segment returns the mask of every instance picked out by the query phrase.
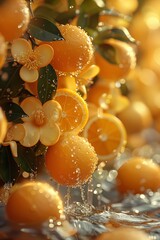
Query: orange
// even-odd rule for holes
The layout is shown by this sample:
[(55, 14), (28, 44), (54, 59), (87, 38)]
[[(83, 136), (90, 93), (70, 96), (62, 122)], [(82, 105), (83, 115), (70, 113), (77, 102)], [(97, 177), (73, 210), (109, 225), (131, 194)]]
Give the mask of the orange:
[(129, 159), (118, 169), (117, 182), (117, 186), (118, 190), (122, 193), (126, 193), (129, 192), (134, 194), (147, 192), (147, 190), (156, 191), (160, 188), (160, 168), (158, 164), (154, 163), (151, 159), (147, 159), (142, 157), (133, 157)]
[(27, 2), (24, 0), (5, 0), (7, 1), (2, 1), (2, 3), (0, 5), (0, 31), (1, 33), (4, 37), (6, 41), (11, 41), (19, 37), (26, 31), (29, 21), (30, 17), (29, 10), (27, 6)]
[(46, 167), (49, 173), (53, 178), (56, 181), (60, 184), (68, 186), (79, 186), (85, 183), (91, 176), (95, 170), (98, 160), (98, 159), (93, 147), (91, 145), (86, 139), (77, 135), (64, 135), (56, 144), (48, 148), (45, 158)]
[(115, 229), (112, 231), (100, 234), (96, 239), (97, 240), (137, 240), (135, 239), (140, 240), (148, 240), (151, 238), (143, 231), (135, 228), (127, 227), (122, 227)]
[(152, 116), (150, 110), (145, 103), (139, 100), (132, 100), (128, 106), (124, 110), (117, 114), (118, 118), (122, 121), (126, 129), (128, 134), (131, 134), (139, 132), (144, 129), (151, 127), (153, 121)]
[(88, 139), (88, 140), (93, 146), (94, 147), (100, 161), (105, 161), (110, 160), (117, 156), (117, 154), (121, 153), (123, 151), (126, 144), (126, 132), (124, 127), (122, 123), (118, 118), (113, 115), (109, 114), (102, 114), (99, 116), (96, 115), (90, 118), (85, 127), (83, 132), (83, 136)]
[(126, 76), (131, 70), (135, 68), (136, 63), (136, 59), (135, 52), (131, 46), (127, 43), (118, 40), (112, 39), (105, 41), (105, 43), (110, 45), (114, 48), (116, 52), (116, 56), (118, 64), (112, 64), (110, 63), (98, 53), (98, 51), (95, 52), (95, 62), (100, 68), (100, 74), (99, 72), (100, 77), (104, 78), (108, 81), (116, 81)]
[(21, 224), (31, 225), (34, 224), (41, 224), (45, 221), (52, 217), (59, 220), (61, 218), (63, 209), (63, 205), (61, 200), (57, 192), (48, 183), (42, 182), (28, 181), (30, 182), (26, 182), (19, 184), (15, 185), (12, 190), (6, 205), (6, 213), (9, 220), (14, 223)]
[(98, 107), (102, 104), (100, 104), (102, 96), (105, 94), (105, 95), (108, 94), (109, 94), (110, 89), (108, 84), (107, 83), (104, 85), (102, 84), (98, 84), (98, 81), (97, 83), (89, 88), (87, 95), (87, 101), (91, 103), (96, 105)]
[(7, 46), (3, 36), (0, 34), (0, 68), (4, 65), (7, 53)]
[(85, 66), (91, 61), (93, 55), (93, 51), (91, 39), (90, 38), (84, 30), (79, 27), (67, 24), (65, 25), (58, 25), (58, 27), (61, 33), (64, 38), (64, 40), (60, 41), (55, 41), (47, 43), (52, 46), (54, 50), (54, 57), (51, 62), (51, 64), (60, 74), (64, 74), (69, 72), (75, 74), (80, 71), (82, 71)]
[(60, 130), (61, 128), (62, 133), (67, 133), (71, 132), (78, 133), (83, 129), (88, 119), (88, 110), (86, 102), (83, 99), (79, 94), (74, 91), (67, 89), (58, 89), (54, 99), (55, 100), (61, 105), (62, 109), (62, 116), (59, 122)]

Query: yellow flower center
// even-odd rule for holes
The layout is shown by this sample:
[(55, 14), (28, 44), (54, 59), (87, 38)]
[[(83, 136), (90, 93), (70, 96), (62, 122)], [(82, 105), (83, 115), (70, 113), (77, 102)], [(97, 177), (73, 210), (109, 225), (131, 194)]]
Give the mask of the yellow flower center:
[(31, 53), (30, 54), (24, 61), (24, 66), (30, 70), (33, 70), (38, 68), (39, 64), (37, 57), (37, 55), (33, 52)]
[(46, 120), (45, 114), (44, 114), (43, 110), (39, 109), (37, 110), (36, 110), (33, 117), (34, 117), (34, 124), (37, 126), (41, 126), (45, 124)]

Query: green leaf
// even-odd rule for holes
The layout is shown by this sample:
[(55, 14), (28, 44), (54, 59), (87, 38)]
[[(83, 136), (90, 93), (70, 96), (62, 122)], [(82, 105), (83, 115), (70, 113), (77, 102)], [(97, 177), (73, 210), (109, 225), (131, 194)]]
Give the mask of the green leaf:
[(19, 71), (21, 67), (21, 65), (15, 63), (15, 62), (11, 62), (9, 63), (1, 69), (0, 78), (0, 97), (1, 101), (3, 99), (8, 100), (12, 98), (17, 97), (21, 91), (24, 87), (24, 83), (22, 80), (19, 75)]
[(36, 145), (32, 148), (36, 156), (37, 157), (45, 154), (47, 147), (44, 145), (39, 141)]
[(76, 9), (73, 4), (68, 6), (68, 11), (64, 12), (59, 12), (55, 11), (54, 7), (54, 3), (53, 5), (46, 4), (44, 4), (35, 9), (34, 13), (35, 17), (38, 17), (46, 19), (53, 23), (57, 22), (61, 24), (65, 24), (70, 22), (76, 15)]
[(84, 0), (81, 5), (80, 8), (80, 12), (82, 12), (86, 14), (92, 15), (100, 12), (105, 8), (105, 2), (102, 0)]
[(94, 44), (100, 44), (104, 42), (106, 40), (112, 38), (129, 43), (136, 43), (135, 39), (131, 36), (129, 32), (126, 28), (122, 27), (116, 28), (118, 27), (113, 28), (103, 27), (105, 28), (100, 28), (99, 30), (99, 34), (97, 34), (97, 36), (94, 40)]
[(29, 24), (28, 29), (29, 34), (34, 37), (38, 39), (38, 40), (45, 41), (55, 41), (64, 40), (64, 39), (56, 25), (52, 22), (44, 18), (36, 17), (35, 17), (31, 19)]
[(26, 89), (23, 89), (19, 95), (19, 101), (22, 102), (25, 98), (33, 96), (35, 96), (31, 93), (29, 93), (31, 92)]
[(49, 21), (54, 23), (56, 18), (58, 14), (58, 12), (54, 11), (54, 9), (48, 4), (43, 4), (43, 5), (36, 8), (34, 12), (35, 17), (40, 18), (44, 18), (49, 20)]
[(17, 145), (18, 157), (16, 157), (14, 158), (19, 167), (24, 171), (28, 172), (29, 173), (34, 173), (36, 168), (36, 157), (34, 151), (33, 152), (32, 148), (28, 148), (21, 145), (22, 144), (17, 143)]
[(20, 174), (20, 170), (13, 157), (9, 146), (7, 147), (0, 146), (0, 178), (4, 181), (2, 182), (9, 183), (14, 183)]
[(76, 11), (73, 7), (73, 9), (68, 10), (70, 11), (59, 13), (55, 19), (55, 21), (61, 24), (66, 24), (70, 22), (76, 15)]
[(24, 117), (27, 117), (27, 115), (20, 106), (15, 103), (11, 102), (6, 102), (1, 105), (3, 110), (4, 110), (6, 117), (9, 122), (13, 122), (18, 120)]
[(57, 76), (55, 71), (51, 65), (48, 65), (48, 66), (41, 68), (39, 73), (38, 86), (38, 94), (39, 98), (43, 105), (46, 101), (47, 101), (52, 99), (56, 92), (57, 88)]
[(95, 13), (97, 14), (90, 15), (86, 14), (82, 12), (82, 13), (79, 14), (78, 18), (77, 25), (85, 29), (88, 28), (95, 30), (96, 26), (97, 27), (99, 19), (99, 14)]
[(116, 51), (114, 47), (108, 44), (101, 44), (97, 46), (96, 49), (104, 59), (112, 64), (118, 64), (117, 60), (117, 56)]

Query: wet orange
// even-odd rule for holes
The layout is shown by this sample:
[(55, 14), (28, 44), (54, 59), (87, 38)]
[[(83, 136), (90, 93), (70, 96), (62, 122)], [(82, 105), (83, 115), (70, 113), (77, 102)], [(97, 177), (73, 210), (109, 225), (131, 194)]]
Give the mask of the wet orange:
[(145, 103), (139, 100), (133, 100), (135, 101), (131, 101), (129, 105), (124, 110), (117, 114), (118, 118), (122, 121), (126, 129), (128, 134), (131, 134), (139, 132), (144, 129), (146, 129), (149, 127), (151, 127), (153, 121), (152, 116), (150, 110)]
[(147, 240), (151, 239), (149, 237), (144, 231), (137, 229), (129, 227), (121, 227), (119, 228), (113, 230), (113, 231), (100, 234), (96, 239), (97, 240), (130, 240), (128, 239), (133, 240), (137, 239), (142, 240)]
[(51, 177), (60, 184), (68, 186), (79, 186), (85, 183), (92, 175), (95, 170), (98, 160), (98, 159), (93, 147), (91, 145), (86, 139), (77, 135), (72, 135), (72, 136), (68, 134), (69, 135), (64, 135), (56, 144), (48, 148), (45, 158), (45, 161), (46, 167)]
[(30, 17), (29, 10), (27, 4), (28, 3), (24, 0), (5, 0), (7, 1), (2, 1), (2, 3), (0, 5), (0, 31), (1, 33), (4, 37), (6, 41), (11, 41), (19, 37), (26, 31), (29, 21)]
[(118, 169), (117, 182), (117, 186), (118, 190), (122, 193), (126, 193), (129, 192), (134, 194), (139, 193), (145, 193), (147, 190), (156, 191), (160, 188), (160, 167), (150, 159), (148, 159), (141, 157), (133, 157), (129, 159)]
[(30, 182), (26, 182), (15, 185), (10, 195), (6, 205), (6, 211), (8, 219), (12, 222), (19, 224), (25, 224), (29, 225), (36, 224), (41, 224), (45, 221), (49, 219), (50, 217), (54, 217), (56, 219), (60, 219), (63, 209), (63, 205), (61, 200), (58, 194), (59, 193), (55, 191), (52, 186), (47, 183), (43, 182), (28, 181)]
[(87, 101), (93, 104), (94, 104), (98, 107), (100, 107), (100, 105), (101, 99), (104, 94), (107, 95), (105, 94), (109, 94), (110, 89), (108, 84), (107, 83), (105, 84), (96, 84), (90, 87), (87, 94)]
[(58, 25), (58, 27), (61, 33), (64, 38), (64, 40), (60, 41), (55, 41), (47, 43), (49, 44), (53, 47), (54, 51), (54, 57), (52, 61), (51, 60), (51, 64), (59, 73), (64, 74), (69, 72), (75, 74), (83, 69), (91, 60), (93, 55), (93, 51), (91, 39), (90, 38), (84, 30), (76, 26), (75, 26), (67, 24), (65, 25)]
[(136, 62), (136, 58), (135, 53), (133, 49), (128, 43), (122, 42), (118, 40), (112, 39), (109, 40), (105, 42), (115, 48), (117, 60), (118, 64), (111, 64), (96, 51), (95, 54), (95, 63), (100, 67), (100, 71), (99, 76), (106, 79), (108, 82), (112, 81), (116, 81), (126, 76), (131, 70), (135, 68)]
[(124, 148), (125, 147), (127, 138), (125, 129), (122, 123), (118, 118), (111, 114), (102, 114), (99, 116), (96, 115), (90, 118), (85, 127), (83, 132), (83, 136), (88, 139), (88, 140), (93, 146), (94, 147), (100, 161), (105, 161), (110, 160), (117, 156), (117, 154), (123, 152)]
[(70, 132), (75, 133), (79, 133), (84, 127), (88, 119), (88, 108), (86, 103), (80, 95), (74, 91), (69, 89), (58, 89), (54, 99), (61, 105), (62, 109), (62, 114), (61, 118), (59, 122), (60, 129), (62, 132), (63, 133), (68, 133)]

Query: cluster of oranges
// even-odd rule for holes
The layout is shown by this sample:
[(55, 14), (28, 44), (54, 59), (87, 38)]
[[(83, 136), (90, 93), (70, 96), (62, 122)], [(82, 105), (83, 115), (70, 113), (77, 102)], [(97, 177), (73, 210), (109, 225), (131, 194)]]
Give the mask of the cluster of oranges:
[[(135, 55), (134, 50), (129, 44), (113, 39), (108, 40), (103, 44), (110, 45), (115, 48), (117, 57), (118, 65), (111, 64), (102, 58), (99, 53), (95, 50), (91, 39), (83, 29), (72, 24), (58, 24), (57, 26), (64, 40), (60, 41), (44, 42), (36, 40), (38, 46), (33, 47), (30, 42), (23, 35), (27, 29), (29, 22), (29, 10), (26, 1), (15, 1), (13, 7), (9, 0), (1, 5), (1, 12), (9, 14), (16, 20), (8, 20), (7, 27), (1, 27), (2, 41), (5, 40), (5, 47), (9, 42), (11, 46), (11, 55), (15, 61), (22, 65), (19, 74), (21, 78), (25, 83), (25, 86), (34, 96), (25, 98), (19, 105), (27, 115), (27, 117), (22, 118), (23, 124), (9, 124), (3, 143), (14, 141), (19, 141), (22, 146), (27, 147), (31, 147), (40, 142), (48, 148), (45, 157), (46, 165), (47, 169), (54, 179), (61, 184), (75, 186), (85, 183), (93, 173), (99, 161), (104, 161), (111, 160), (124, 150), (127, 140), (125, 128), (121, 122), (112, 111), (123, 108), (124, 103), (116, 104), (115, 98), (124, 98), (116, 88), (114, 84), (117, 80), (127, 75), (130, 70), (135, 67)], [(58, 77), (58, 88), (53, 99), (42, 104), (38, 98), (38, 87), (39, 69), (49, 64), (54, 68)], [(95, 93), (100, 95), (97, 99), (92, 91), (92, 86), (88, 91), (88, 86), (90, 86), (93, 79), (99, 72), (99, 79), (104, 79), (104, 89), (100, 82)], [(2, 53), (2, 63), (1, 68), (4, 63), (5, 55)], [(106, 87), (108, 92), (101, 92), (101, 87), (104, 91)], [(17, 154), (12, 148), (12, 153), (17, 157)], [(1, 25), (3, 25), (3, 17), (1, 17)], [(60, 160), (60, 152), (62, 155), (62, 163)], [(35, 3), (36, 4), (43, 4), (43, 1)], [(19, 15), (15, 9), (20, 9)], [(97, 104), (93, 104), (96, 98)], [(88, 170), (85, 169), (87, 164), (88, 164)], [(6, 30), (8, 27), (11, 31)], [(6, 6), (10, 6), (9, 10)], [(106, 106), (103, 109), (102, 105)]]
[[(136, 54), (137, 48), (133, 44), (112, 38), (103, 40), (103, 49), (108, 48), (114, 49), (116, 64), (107, 61), (93, 43), (92, 39), (85, 30), (77, 26), (77, 17), (66, 24), (55, 23), (63, 38), (59, 41), (41, 41), (37, 39), (28, 38), (25, 36), (30, 19), (29, 1), (21, 0), (0, 1), (0, 69), (8, 60), (8, 55), (20, 65), (19, 76), (24, 82), (24, 89), (30, 92), (30, 96), (21, 100), (13, 99), (27, 115), (22, 117), (20, 123), (7, 122), (4, 112), (0, 110), (0, 143), (4, 146), (10, 146), (14, 157), (18, 156), (15, 143), (21, 144), (24, 148), (33, 147), (40, 142), (46, 147), (45, 158), (45, 166), (50, 176), (59, 184), (71, 187), (81, 186), (88, 181), (101, 162), (111, 162), (124, 151), (127, 143), (127, 137), (151, 125), (153, 115), (158, 115), (158, 110), (154, 105), (152, 115), (147, 105), (135, 96), (126, 96), (123, 92), (123, 85), (129, 85), (133, 89), (132, 93), (143, 86), (146, 91), (143, 96), (147, 103), (145, 94), (149, 90), (142, 79), (142, 70), (136, 67)], [(63, 210), (63, 205), (58, 194), (48, 185), (36, 181), (15, 186), (8, 200), (6, 210), (8, 216), (11, 221), (26, 224), (39, 224), (46, 220), (51, 215), (60, 220)], [(160, 174), (159, 166), (143, 158), (136, 157), (131, 159), (118, 169), (117, 181), (117, 188), (119, 192), (124, 193), (128, 192), (137, 193), (145, 192), (148, 188), (156, 191), (160, 186)], [(58, 81), (55, 95), (50, 99), (43, 102), (39, 95), (42, 90), (38, 86), (40, 77), (40, 69), (49, 65), (55, 70)], [(138, 6), (138, 0), (130, 0), (124, 4), (122, 0), (105, 0), (104, 3), (107, 7), (128, 15), (133, 14)], [(107, 16), (102, 13), (99, 17), (99, 27), (126, 27), (132, 31), (132, 25), (119, 15), (115, 16)], [(67, 11), (67, 1), (57, 1), (55, 8), (57, 12)], [(32, 10), (44, 4), (44, 0), (32, 2)], [(147, 69), (143, 69), (144, 76), (155, 78), (153, 73)], [(102, 236), (98, 239), (116, 239), (116, 235)], [(76, 0), (76, 5), (80, 6), (83, 1)], [(22, 209), (17, 216), (16, 206)], [(45, 210), (41, 212), (41, 206), (46, 204)], [(138, 83), (133, 83), (134, 78), (138, 79)], [(140, 65), (146, 64), (142, 59)], [(128, 84), (124, 79), (130, 79)], [(155, 175), (154, 181), (150, 178)], [(145, 45), (141, 51), (145, 51)], [(136, 236), (142, 233), (136, 232)], [(155, 63), (157, 58), (154, 54)], [(34, 204), (30, 201), (32, 197)], [(48, 91), (43, 88), (43, 92)], [(144, 234), (144, 239), (148, 238)]]

